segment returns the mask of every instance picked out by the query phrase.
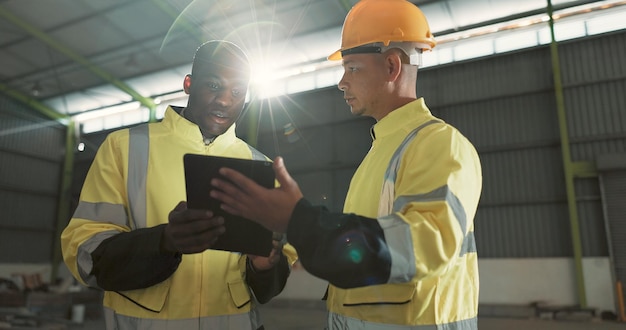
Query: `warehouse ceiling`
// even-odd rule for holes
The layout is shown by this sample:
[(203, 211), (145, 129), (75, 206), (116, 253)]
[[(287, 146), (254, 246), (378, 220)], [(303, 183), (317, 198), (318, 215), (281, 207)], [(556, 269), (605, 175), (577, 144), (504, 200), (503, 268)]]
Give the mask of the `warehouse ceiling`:
[[(27, 102), (35, 101), (62, 115), (69, 115), (135, 100), (151, 108), (156, 96), (181, 90), (183, 77), (189, 70), (194, 51), (202, 42), (213, 39), (232, 40), (246, 50), (257, 67), (269, 72), (298, 65), (324, 62), (327, 55), (339, 47), (341, 26), (345, 16), (356, 0), (53, 0), (0, 0), (0, 92)], [(427, 16), (433, 33), (438, 36), (479, 26), (545, 12), (548, 0), (413, 0)], [(552, 0), (555, 10), (598, 1)]]

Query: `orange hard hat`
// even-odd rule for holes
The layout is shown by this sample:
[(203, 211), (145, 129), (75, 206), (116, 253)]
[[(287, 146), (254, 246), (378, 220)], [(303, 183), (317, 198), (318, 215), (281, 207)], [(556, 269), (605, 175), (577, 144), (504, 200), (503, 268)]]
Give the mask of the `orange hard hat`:
[[(358, 47), (375, 43), (381, 43), (386, 47), (392, 42), (411, 42), (417, 44), (421, 50), (430, 50), (435, 46), (436, 42), (431, 32), (426, 18), (420, 9), (411, 2), (404, 0), (361, 0), (354, 5), (347, 15), (343, 24), (341, 48), (328, 56), (328, 60), (340, 60), (344, 52)], [(371, 51), (365, 50), (363, 51), (356, 51), (353, 53), (366, 53)]]

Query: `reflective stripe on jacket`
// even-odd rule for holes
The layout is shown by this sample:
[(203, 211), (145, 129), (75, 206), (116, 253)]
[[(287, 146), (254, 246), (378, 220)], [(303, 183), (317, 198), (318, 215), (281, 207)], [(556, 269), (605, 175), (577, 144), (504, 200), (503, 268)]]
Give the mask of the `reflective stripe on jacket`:
[[(251, 159), (266, 159), (263, 155), (236, 137), (234, 125), (208, 145), (204, 144), (202, 136), (197, 126), (176, 113), (172, 108), (168, 108), (162, 122), (142, 125), (114, 132), (110, 134), (99, 149), (87, 176), (76, 211), (62, 235), (63, 257), (73, 275), (83, 284), (93, 287), (99, 287), (91, 274), (92, 266), (91, 254), (102, 241), (118, 233), (154, 226), (167, 222), (169, 212), (182, 200), (186, 200), (184, 175), (182, 158), (185, 153), (191, 153)], [(254, 302), (245, 280), (245, 255), (213, 250), (208, 250), (202, 253), (185, 255), (175, 273), (164, 281), (149, 288), (119, 292), (106, 291), (103, 304), (107, 309), (108, 326), (115, 329), (130, 328), (180, 328), (175, 325), (198, 325), (187, 329), (202, 328), (199, 324), (232, 324), (231, 328), (258, 328), (260, 321), (254, 310)]]
[(246, 313), (231, 315), (226, 315), (174, 320), (151, 319), (139, 318), (117, 314), (111, 308), (104, 307), (104, 318), (108, 329), (139, 329), (162, 330), (199, 329), (241, 330), (242, 329), (258, 329), (261, 325), (258, 323), (260, 319), (257, 310), (253, 309)]
[(473, 318), (444, 324), (434, 325), (404, 325), (377, 323), (353, 318), (333, 313), (329, 313), (328, 318), (329, 329), (369, 330), (477, 330), (477, 318)]
[(374, 139), (372, 147), (354, 175), (344, 204), (344, 212), (377, 219), (384, 232), (385, 240), (391, 255), (391, 273), (387, 284), (345, 289), (329, 286), (327, 305), (330, 312), (329, 329), (380, 329), (384, 328), (403, 329), (475, 329), (478, 306), (478, 270), (473, 221), (481, 191), (482, 177), (478, 155), (471, 143), (455, 129), (432, 116), (421, 98), (392, 112), (374, 126), (372, 131)]

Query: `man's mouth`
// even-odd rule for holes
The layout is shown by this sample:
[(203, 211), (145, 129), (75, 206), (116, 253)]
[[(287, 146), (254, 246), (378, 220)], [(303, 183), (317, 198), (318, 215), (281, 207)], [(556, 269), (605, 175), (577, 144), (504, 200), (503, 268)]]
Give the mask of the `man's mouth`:
[(228, 117), (226, 114), (219, 112), (212, 112), (211, 111), (210, 116), (213, 117), (216, 122), (220, 123), (224, 123), (228, 121)]

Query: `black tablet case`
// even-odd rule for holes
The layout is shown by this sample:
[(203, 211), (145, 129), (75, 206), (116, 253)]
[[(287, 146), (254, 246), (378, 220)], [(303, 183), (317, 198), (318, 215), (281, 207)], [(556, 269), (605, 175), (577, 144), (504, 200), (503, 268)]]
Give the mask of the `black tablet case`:
[(211, 249), (230, 251), (262, 256), (269, 256), (272, 248), (272, 232), (264, 227), (250, 220), (227, 213), (219, 207), (220, 202), (212, 198), (209, 193), (214, 189), (210, 182), (212, 178), (219, 177), (224, 178), (217, 172), (220, 168), (227, 167), (238, 171), (265, 187), (274, 188), (275, 178), (271, 163), (272, 162), (193, 154), (185, 154), (183, 158), (184, 164), (187, 199), (188, 208), (197, 209), (207, 209), (212, 211), (216, 214), (224, 217), (226, 231), (218, 239)]

